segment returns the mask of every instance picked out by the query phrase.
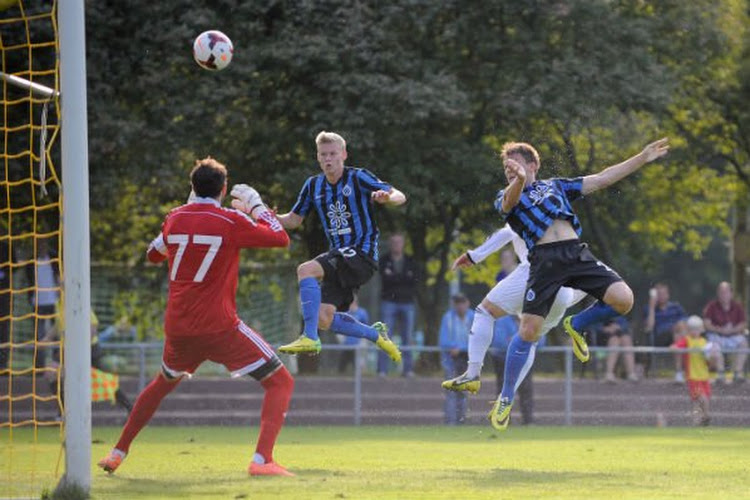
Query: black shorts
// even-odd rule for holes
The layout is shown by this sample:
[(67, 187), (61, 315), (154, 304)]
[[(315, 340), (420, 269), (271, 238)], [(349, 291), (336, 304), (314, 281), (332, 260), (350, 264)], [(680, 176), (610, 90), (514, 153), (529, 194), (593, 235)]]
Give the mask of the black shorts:
[(611, 284), (623, 280), (619, 275), (596, 258), (588, 248), (587, 244), (576, 239), (538, 245), (529, 252), (530, 268), (522, 312), (546, 317), (560, 288), (564, 286), (581, 290), (601, 301), (607, 289)]
[(321, 288), (321, 303), (334, 305), (338, 311), (347, 311), (354, 298), (354, 293), (371, 278), (377, 269), (377, 264), (370, 257), (353, 247), (346, 247), (339, 249), (335, 249), (314, 258), (324, 268), (324, 276)]

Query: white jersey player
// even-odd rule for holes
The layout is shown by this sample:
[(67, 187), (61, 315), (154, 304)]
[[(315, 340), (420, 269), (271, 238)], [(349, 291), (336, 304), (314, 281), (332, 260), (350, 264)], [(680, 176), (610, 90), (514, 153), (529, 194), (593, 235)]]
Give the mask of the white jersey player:
[[(507, 224), (494, 233), (480, 246), (461, 255), (453, 264), (452, 269), (469, 267), (483, 261), (490, 255), (510, 243), (520, 262), (518, 266), (506, 277), (495, 285), (476, 309), (469, 339), (469, 359), (467, 372), (458, 377), (443, 382), (442, 387), (449, 390), (477, 393), (481, 385), (480, 375), (484, 357), (492, 341), (495, 320), (506, 315), (521, 315), (529, 272), (528, 250), (523, 240)], [(562, 286), (542, 327), (542, 336), (561, 321), (566, 310), (584, 298), (587, 293)]]

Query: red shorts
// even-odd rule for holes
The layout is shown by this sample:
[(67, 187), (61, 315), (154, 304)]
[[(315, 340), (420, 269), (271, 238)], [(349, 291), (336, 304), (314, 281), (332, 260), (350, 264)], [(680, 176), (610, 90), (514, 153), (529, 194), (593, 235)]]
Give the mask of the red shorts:
[(688, 380), (687, 382), (690, 395), (691, 399), (696, 401), (702, 395), (706, 397), (706, 398), (710, 398), (711, 394), (711, 387), (709, 381), (700, 381)]
[(178, 378), (184, 375), (190, 376), (206, 360), (222, 364), (230, 371), (232, 377), (249, 375), (260, 381), (283, 365), (272, 349), (259, 334), (240, 321), (235, 330), (222, 334), (190, 336), (167, 336), (164, 346), (162, 362), (162, 370), (168, 378)]

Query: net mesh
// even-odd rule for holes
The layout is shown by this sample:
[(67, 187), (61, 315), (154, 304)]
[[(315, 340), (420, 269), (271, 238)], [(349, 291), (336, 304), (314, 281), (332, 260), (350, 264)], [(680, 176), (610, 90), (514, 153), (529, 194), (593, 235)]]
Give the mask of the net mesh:
[(0, 465), (0, 496), (38, 496), (40, 489), (52, 485), (58, 476), (62, 434), (60, 386), (60, 339), (50, 337), (55, 316), (55, 305), (60, 297), (61, 212), (60, 183), (55, 166), (59, 159), (58, 132), (59, 103), (55, 96), (40, 90), (39, 85), (55, 90), (59, 88), (57, 47), (56, 2), (0, 0), (0, 52), (2, 76), (2, 171), (0, 175)]

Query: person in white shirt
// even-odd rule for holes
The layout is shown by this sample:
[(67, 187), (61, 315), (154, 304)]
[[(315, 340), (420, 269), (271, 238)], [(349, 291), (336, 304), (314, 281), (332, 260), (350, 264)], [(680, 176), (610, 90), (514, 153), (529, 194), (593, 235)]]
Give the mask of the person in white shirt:
[[(463, 254), (455, 260), (451, 269), (466, 268), (481, 262), (510, 243), (519, 259), (519, 265), (494, 286), (476, 309), (469, 337), (468, 352), (468, 367), (465, 373), (442, 383), (442, 387), (449, 390), (477, 393), (481, 386), (480, 375), (485, 355), (492, 341), (495, 320), (507, 315), (521, 315), (529, 272), (528, 250), (522, 239), (507, 224), (494, 233), (480, 246)], [(587, 293), (562, 286), (556, 297), (553, 305), (543, 324), (542, 334), (545, 334), (561, 321), (566, 310), (584, 298)], [(523, 380), (529, 370), (525, 368), (514, 384), (513, 393)], [(529, 369), (533, 363), (536, 342), (526, 363)], [(506, 383), (511, 378), (505, 377)]]

